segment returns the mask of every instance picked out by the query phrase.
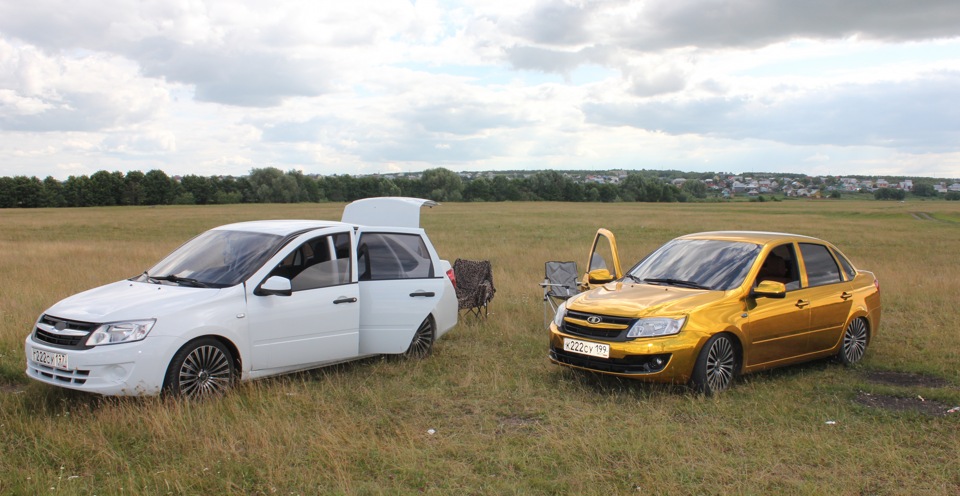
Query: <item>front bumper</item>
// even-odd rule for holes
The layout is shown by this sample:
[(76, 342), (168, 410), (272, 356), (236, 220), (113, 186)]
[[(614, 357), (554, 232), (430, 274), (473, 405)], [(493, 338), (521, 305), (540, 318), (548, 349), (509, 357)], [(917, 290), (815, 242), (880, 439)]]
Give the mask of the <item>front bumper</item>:
[[(695, 362), (701, 336), (688, 332), (657, 338), (639, 338), (620, 342), (581, 336), (560, 331), (555, 324), (551, 323), (549, 359), (556, 364), (600, 373), (653, 382), (684, 383), (689, 381)], [(610, 358), (602, 358), (584, 355), (564, 350), (564, 339), (570, 339), (607, 344), (610, 348)]]
[[(172, 337), (150, 337), (138, 342), (100, 346), (89, 349), (65, 349), (34, 341), (31, 334), (25, 340), (26, 372), (28, 377), (47, 384), (88, 392), (106, 395), (156, 395), (161, 391), (166, 370), (172, 355), (168, 350), (177, 350), (177, 344)], [(65, 355), (67, 367), (45, 365), (34, 360), (34, 349), (42, 353)]]

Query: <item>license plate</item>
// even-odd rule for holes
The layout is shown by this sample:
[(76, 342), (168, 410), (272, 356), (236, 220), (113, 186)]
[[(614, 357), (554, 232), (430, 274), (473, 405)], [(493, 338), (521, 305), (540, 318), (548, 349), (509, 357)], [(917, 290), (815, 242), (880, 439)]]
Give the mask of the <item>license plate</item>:
[(32, 349), (31, 357), (33, 361), (51, 367), (68, 370), (68, 356), (65, 354), (49, 352), (38, 349)]
[(575, 353), (602, 358), (609, 358), (610, 347), (606, 344), (589, 342), (574, 339), (564, 338), (564, 350)]

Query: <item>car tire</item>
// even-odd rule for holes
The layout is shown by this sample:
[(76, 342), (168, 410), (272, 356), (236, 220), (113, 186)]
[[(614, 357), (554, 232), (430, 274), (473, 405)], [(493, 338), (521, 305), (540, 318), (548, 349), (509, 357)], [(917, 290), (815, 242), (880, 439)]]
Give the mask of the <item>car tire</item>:
[(708, 396), (719, 393), (729, 388), (733, 383), (739, 369), (739, 362), (737, 348), (733, 338), (727, 334), (717, 334), (710, 338), (702, 348), (697, 358), (691, 379), (691, 385), (696, 392)]
[(194, 399), (223, 395), (233, 384), (236, 378), (236, 374), (233, 354), (218, 340), (211, 338), (200, 338), (189, 343), (183, 347), (174, 355), (167, 372), (164, 383), (164, 391), (173, 396)]
[(848, 325), (843, 335), (840, 351), (838, 352), (837, 359), (840, 363), (849, 366), (854, 365), (860, 362), (865, 354), (869, 340), (869, 326), (864, 318), (854, 318)]
[(418, 328), (412, 339), (408, 349), (404, 352), (402, 356), (407, 359), (422, 359), (430, 355), (435, 337), (435, 326), (432, 317), (428, 316)]

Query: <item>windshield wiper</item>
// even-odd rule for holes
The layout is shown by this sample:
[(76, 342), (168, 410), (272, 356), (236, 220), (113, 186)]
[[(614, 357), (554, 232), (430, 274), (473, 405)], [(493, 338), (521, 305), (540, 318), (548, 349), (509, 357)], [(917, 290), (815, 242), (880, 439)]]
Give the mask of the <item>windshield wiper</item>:
[(708, 286), (703, 285), (695, 282), (676, 279), (666, 278), (647, 278), (642, 280), (643, 282), (664, 284), (688, 287), (691, 288), (708, 290), (713, 289)]
[(641, 283), (645, 281), (641, 279), (637, 276), (633, 274), (629, 274), (628, 272), (625, 277), (632, 279), (634, 282)]
[(151, 276), (145, 270), (144, 275), (148, 280), (159, 281), (167, 281), (175, 283), (188, 285), (193, 287), (206, 288), (211, 286), (192, 278), (179, 277), (175, 275), (157, 276)]

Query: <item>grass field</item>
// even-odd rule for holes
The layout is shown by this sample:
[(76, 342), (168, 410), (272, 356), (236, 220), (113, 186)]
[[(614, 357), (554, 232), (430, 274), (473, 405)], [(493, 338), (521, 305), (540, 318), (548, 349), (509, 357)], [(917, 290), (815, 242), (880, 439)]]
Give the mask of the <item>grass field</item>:
[[(267, 218), (339, 218), (342, 204), (23, 210), (0, 211), (0, 494), (925, 494), (960, 494), (960, 414), (945, 411), (960, 404), (960, 256), (960, 202), (787, 201), (719, 204), (565, 204), (543, 203), (449, 204), (423, 212), (423, 222), (443, 258), (491, 259), (497, 290), (487, 321), (464, 320), (435, 346), (433, 356), (419, 362), (375, 359), (242, 385), (222, 399), (197, 403), (151, 398), (103, 398), (33, 383), (24, 376), (23, 340), (42, 311), (66, 295), (140, 273), (189, 237), (207, 228), (234, 221)], [(674, 236), (702, 230), (750, 229), (795, 232), (831, 240), (858, 266), (879, 276), (884, 309), (882, 326), (861, 367), (849, 369), (826, 360), (740, 378), (732, 390), (716, 398), (697, 397), (682, 387), (656, 386), (560, 369), (547, 361), (540, 282), (546, 260), (575, 260), (582, 267), (596, 228), (613, 229), (627, 265)]]

